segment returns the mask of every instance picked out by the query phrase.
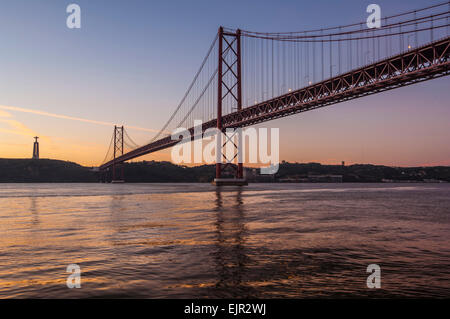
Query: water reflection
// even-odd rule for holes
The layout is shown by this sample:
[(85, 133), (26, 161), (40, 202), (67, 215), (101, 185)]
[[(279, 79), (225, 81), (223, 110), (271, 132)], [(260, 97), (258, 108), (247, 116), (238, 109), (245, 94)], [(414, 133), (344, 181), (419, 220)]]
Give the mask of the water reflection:
[(111, 197), (110, 206), (110, 210), (112, 214), (123, 211), (125, 208), (123, 204), (124, 199), (125, 199), (124, 195), (120, 194), (116, 194), (118, 195), (112, 195)]
[(215, 224), (216, 226), (216, 248), (214, 252), (214, 257), (216, 264), (217, 280), (215, 288), (215, 296), (220, 297), (242, 297), (249, 296), (250, 292), (245, 281), (245, 276), (249, 262), (249, 258), (247, 253), (246, 242), (248, 235), (248, 231), (245, 224), (245, 208), (242, 196), (242, 190), (240, 186), (236, 191), (224, 191), (221, 189), (216, 189), (216, 208), (215, 206), (217, 220)]
[(39, 210), (37, 204), (37, 198), (35, 197), (30, 197), (30, 211), (32, 215), (31, 225), (32, 223), (33, 227), (35, 227), (39, 226), (40, 222), (39, 215)]

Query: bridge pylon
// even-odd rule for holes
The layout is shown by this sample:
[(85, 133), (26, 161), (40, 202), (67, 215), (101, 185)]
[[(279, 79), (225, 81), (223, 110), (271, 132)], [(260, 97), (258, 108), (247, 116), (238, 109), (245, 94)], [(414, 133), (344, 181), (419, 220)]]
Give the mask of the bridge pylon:
[[(242, 82), (241, 59), (241, 30), (237, 29), (235, 33), (224, 31), (222, 25), (218, 31), (218, 67), (217, 110), (217, 130), (224, 132), (222, 121), (222, 109), (225, 98), (238, 111), (242, 110)], [(221, 145), (220, 152), (220, 159), (218, 158), (216, 164), (216, 177), (212, 183), (218, 186), (227, 185), (247, 185), (247, 181), (244, 178), (243, 159), (241, 155), (243, 150), (238, 146), (242, 146), (242, 135), (240, 129), (231, 136), (226, 135), (225, 140)], [(224, 149), (231, 142), (234, 149), (234, 156), (230, 159)], [(233, 171), (234, 178), (227, 177), (223, 174), (230, 167)], [(231, 163), (237, 158), (238, 160), (237, 166)], [(234, 135), (237, 135), (237, 145), (233, 140)]]
[(124, 162), (117, 162), (116, 158), (124, 154), (124, 126), (114, 126), (114, 134), (113, 141), (114, 139), (113, 157), (112, 174), (112, 178), (111, 183), (124, 183)]

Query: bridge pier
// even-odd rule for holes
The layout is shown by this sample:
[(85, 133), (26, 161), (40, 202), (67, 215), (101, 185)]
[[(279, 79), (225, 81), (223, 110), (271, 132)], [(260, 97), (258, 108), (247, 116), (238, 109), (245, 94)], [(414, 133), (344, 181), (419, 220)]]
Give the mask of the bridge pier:
[(101, 170), (99, 171), (100, 175), (100, 183), (106, 183), (107, 181), (107, 171), (105, 170)]
[(218, 186), (247, 186), (248, 184), (247, 180), (243, 178), (242, 179), (236, 178), (215, 178), (212, 183), (213, 185)]
[[(123, 183), (125, 182), (124, 177), (124, 163), (120, 163), (118, 164), (114, 163), (113, 165), (112, 172), (112, 178), (111, 183), (115, 184), (116, 183)], [(117, 171), (119, 171), (119, 174), (117, 174)]]

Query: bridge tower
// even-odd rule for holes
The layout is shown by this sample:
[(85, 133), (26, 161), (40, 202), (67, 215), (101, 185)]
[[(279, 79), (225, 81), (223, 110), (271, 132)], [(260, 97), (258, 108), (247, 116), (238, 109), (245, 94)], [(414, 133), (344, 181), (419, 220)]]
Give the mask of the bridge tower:
[[(237, 29), (235, 33), (228, 32), (221, 26), (218, 32), (218, 77), (217, 100), (217, 129), (223, 132), (222, 119), (222, 110), (223, 102), (226, 98), (233, 103), (237, 111), (242, 110), (242, 83), (241, 60), (241, 30)], [(242, 138), (241, 131), (237, 130), (232, 136), (225, 137), (225, 142), (221, 143), (221, 159), (218, 158), (216, 164), (216, 177), (212, 183), (218, 186), (227, 185), (248, 185), (243, 176), (243, 172), (242, 155), (239, 148), (242, 144)], [(228, 143), (232, 143), (235, 151), (233, 158), (228, 158), (224, 149)], [(222, 173), (228, 168), (234, 169), (234, 178), (223, 178)], [(239, 159), (237, 165), (231, 165), (235, 158)], [(238, 140), (237, 145), (233, 140), (235, 134)], [(225, 163), (222, 162), (224, 158)]]
[(34, 136), (35, 141), (33, 147), (33, 157), (31, 158), (35, 159), (39, 159), (39, 145), (38, 138), (40, 138), (36, 136), (35, 138)]
[[(124, 127), (114, 126), (114, 138), (113, 136), (114, 143), (113, 154), (112, 177), (112, 183), (124, 183), (124, 162), (116, 162), (116, 158), (124, 154)], [(118, 169), (120, 174), (119, 179), (117, 175), (117, 171)]]

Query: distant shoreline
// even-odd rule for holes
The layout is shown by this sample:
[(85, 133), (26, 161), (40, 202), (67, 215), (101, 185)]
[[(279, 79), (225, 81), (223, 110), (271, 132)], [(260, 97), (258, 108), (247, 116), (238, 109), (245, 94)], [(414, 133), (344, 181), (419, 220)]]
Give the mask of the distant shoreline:
[[(279, 184), (288, 183), (395, 183), (450, 183), (450, 166), (422, 167), (395, 167), (367, 164), (356, 164), (347, 166), (341, 165), (324, 165), (317, 163), (289, 163), (284, 161), (280, 164), (278, 172), (274, 175), (260, 175), (258, 168), (245, 168), (245, 174), (249, 183), (275, 183)], [(72, 162), (48, 159), (0, 159), (0, 183), (96, 183), (100, 181), (100, 173), (91, 167), (85, 167)], [(181, 166), (169, 162), (143, 161), (141, 162), (125, 163), (125, 183), (209, 183), (215, 178), (215, 165), (204, 165), (192, 167)]]

